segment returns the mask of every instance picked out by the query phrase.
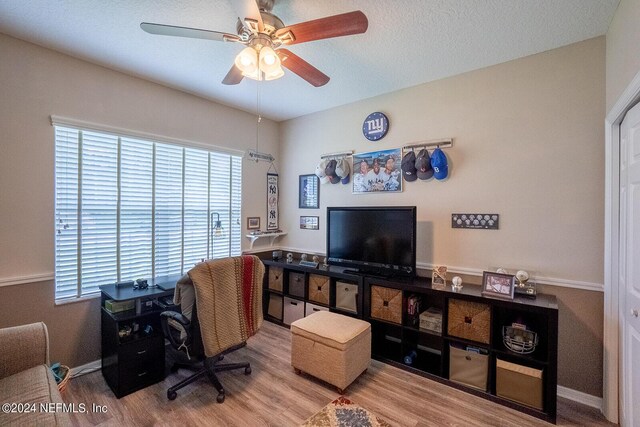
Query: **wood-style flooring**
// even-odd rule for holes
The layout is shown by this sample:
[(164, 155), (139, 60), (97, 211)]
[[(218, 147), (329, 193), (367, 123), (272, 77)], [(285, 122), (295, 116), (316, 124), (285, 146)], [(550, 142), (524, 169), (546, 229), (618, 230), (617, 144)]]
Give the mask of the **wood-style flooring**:
[[(218, 375), (226, 391), (226, 401), (222, 404), (216, 404), (216, 392), (205, 377), (179, 391), (176, 401), (168, 401), (165, 389), (188, 375), (189, 371), (180, 371), (167, 377), (164, 381), (119, 399), (115, 398), (99, 371), (72, 379), (62, 395), (66, 403), (84, 403), (88, 409), (94, 404), (106, 406), (107, 413), (72, 414), (73, 424), (81, 426), (271, 426), (297, 426), (339, 396), (334, 387), (305, 375), (296, 375), (290, 365), (290, 330), (265, 321), (258, 334), (250, 339), (247, 346), (227, 356), (225, 362), (250, 361), (253, 373), (246, 377), (242, 370), (222, 373)], [(494, 403), (374, 360), (366, 373), (358, 378), (345, 392), (346, 397), (394, 425), (403, 426), (551, 426), (545, 422)], [(558, 402), (557, 426), (611, 426), (597, 410), (560, 398)]]

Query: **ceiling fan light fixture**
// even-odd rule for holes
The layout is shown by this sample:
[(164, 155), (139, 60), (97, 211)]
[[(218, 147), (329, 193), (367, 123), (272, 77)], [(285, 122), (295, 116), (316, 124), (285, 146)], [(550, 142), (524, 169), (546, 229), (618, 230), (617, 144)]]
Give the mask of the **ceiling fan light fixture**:
[(234, 62), (237, 68), (241, 70), (243, 74), (247, 76), (254, 73), (258, 71), (258, 57), (257, 53), (254, 48), (250, 47), (245, 47), (236, 57)]
[(266, 74), (271, 74), (281, 69), (280, 64), (280, 60), (274, 49), (268, 46), (264, 46), (260, 51), (259, 56), (259, 65), (261, 70)]
[(284, 72), (281, 67), (278, 67), (277, 69), (270, 73), (265, 72), (264, 76), (264, 80), (268, 81), (270, 80), (274, 80), (283, 77), (285, 73)]

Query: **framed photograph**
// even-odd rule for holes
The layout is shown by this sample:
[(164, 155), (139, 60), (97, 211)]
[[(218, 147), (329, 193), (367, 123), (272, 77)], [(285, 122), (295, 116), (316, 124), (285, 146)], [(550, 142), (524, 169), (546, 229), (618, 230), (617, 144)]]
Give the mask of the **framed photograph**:
[(513, 299), (515, 286), (514, 285), (515, 278), (513, 275), (493, 272), (483, 271), (483, 287), (481, 292), (483, 296), (493, 297), (507, 299)]
[(352, 170), (352, 192), (355, 194), (360, 194), (376, 192), (402, 192), (402, 179), (400, 165), (402, 158), (402, 153), (400, 148), (395, 149), (383, 150), (373, 152), (356, 154), (352, 156), (353, 161)]
[(317, 230), (319, 229), (319, 217), (317, 216), (300, 216), (300, 229)]
[(314, 174), (307, 175), (299, 175), (299, 208), (319, 209), (319, 178)]
[(434, 266), (432, 270), (432, 288), (439, 290), (443, 290), (446, 288), (447, 280), (447, 266)]
[(247, 229), (251, 230), (254, 229), (260, 229), (260, 217), (248, 217), (247, 220)]

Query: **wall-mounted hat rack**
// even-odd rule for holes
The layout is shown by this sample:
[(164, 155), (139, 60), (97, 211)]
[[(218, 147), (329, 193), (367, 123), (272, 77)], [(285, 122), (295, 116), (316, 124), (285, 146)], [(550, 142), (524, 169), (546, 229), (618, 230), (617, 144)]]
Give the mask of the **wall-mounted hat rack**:
[(353, 150), (349, 150), (351, 151), (345, 151), (341, 152), (331, 153), (321, 155), (321, 159), (323, 160), (328, 159), (333, 159), (337, 160), (343, 158), (348, 157), (353, 155)]
[(403, 151), (419, 149), (425, 148), (429, 149), (430, 148), (447, 148), (452, 147), (453, 143), (452, 137), (447, 139), (436, 139), (432, 140), (420, 141), (408, 144), (403, 147)]

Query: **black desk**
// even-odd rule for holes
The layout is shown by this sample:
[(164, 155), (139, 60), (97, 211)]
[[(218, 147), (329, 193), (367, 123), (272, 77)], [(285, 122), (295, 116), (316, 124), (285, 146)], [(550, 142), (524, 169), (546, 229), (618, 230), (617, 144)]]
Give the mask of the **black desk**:
[[(177, 281), (181, 275), (158, 278), (149, 282), (149, 288), (142, 290), (136, 290), (132, 286), (118, 287), (113, 284), (100, 286), (101, 296), (102, 358), (102, 373), (107, 383), (118, 398), (148, 386), (164, 379), (165, 368), (164, 339), (160, 323), (159, 313), (171, 308), (157, 300), (172, 296)], [(107, 301), (118, 303), (124, 303), (131, 301), (131, 309), (117, 312), (108, 311), (104, 306)]]

